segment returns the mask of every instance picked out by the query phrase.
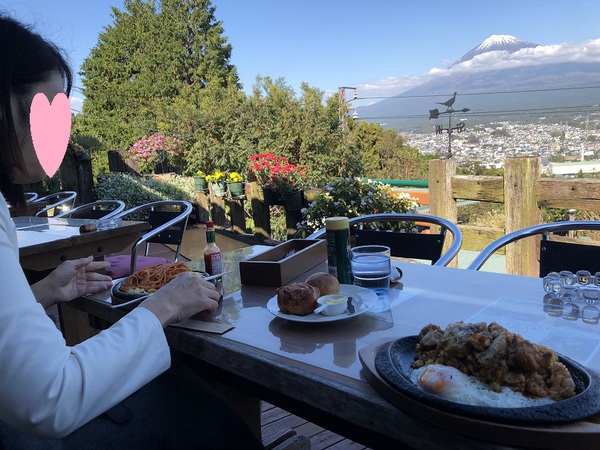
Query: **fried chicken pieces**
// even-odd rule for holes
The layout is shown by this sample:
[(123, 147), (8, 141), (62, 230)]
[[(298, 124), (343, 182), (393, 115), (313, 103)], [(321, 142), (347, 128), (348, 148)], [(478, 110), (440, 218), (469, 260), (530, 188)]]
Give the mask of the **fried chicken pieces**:
[(451, 323), (445, 330), (434, 324), (425, 326), (419, 334), (419, 342), (416, 347), (414, 367), (418, 368), (431, 364), (441, 364), (455, 367), (467, 375), (471, 375), (490, 385), (493, 390), (499, 392), (504, 385), (531, 398), (548, 397), (556, 401), (566, 399), (575, 395), (575, 383), (565, 366), (559, 361), (555, 352), (546, 347), (529, 342), (517, 334), (511, 332), (496, 323), (491, 323), (488, 327), (487, 323), (466, 324), (462, 322)]

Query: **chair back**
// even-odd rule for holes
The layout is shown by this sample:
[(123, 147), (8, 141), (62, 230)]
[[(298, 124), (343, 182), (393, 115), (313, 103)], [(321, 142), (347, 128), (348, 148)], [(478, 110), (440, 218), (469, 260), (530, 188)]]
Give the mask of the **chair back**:
[(588, 270), (593, 274), (600, 271), (600, 246), (557, 241), (546, 239), (542, 239), (540, 247), (540, 265), (539, 276), (543, 277), (552, 272), (559, 272), (563, 270), (568, 270), (574, 273), (579, 270)]
[[(349, 219), (350, 227), (355, 227), (356, 245), (367, 245), (371, 244), (384, 245), (390, 247), (392, 256), (403, 257), (431, 261), (432, 265), (446, 266), (458, 253), (462, 244), (462, 234), (455, 224), (441, 217), (425, 214), (401, 213), (385, 213), (383, 214), (374, 214), (355, 217)], [(365, 225), (373, 223), (392, 223), (395, 222), (404, 222), (413, 223), (416, 228), (422, 228), (424, 224), (440, 226), (440, 232), (428, 234), (419, 232), (394, 232), (369, 229)], [(306, 238), (312, 239), (325, 238), (326, 229), (320, 229)], [(444, 246), (448, 230), (452, 234), (453, 241), (444, 253)]]
[(36, 217), (50, 217), (55, 215), (57, 208), (67, 210), (73, 208), (78, 193), (74, 191), (63, 191), (55, 193), (36, 199), (30, 203), (32, 204), (45, 203), (48, 205), (36, 213)]
[(26, 203), (30, 203), (36, 201), (34, 200), (38, 199), (38, 194), (34, 192), (25, 192), (26, 199)]
[(438, 234), (409, 233), (391, 232), (362, 229), (356, 229), (356, 246), (365, 245), (384, 245), (390, 247), (391, 256), (411, 258), (416, 259), (429, 260), (433, 264), (438, 261), (442, 254), (445, 236), (445, 230)]
[(70, 218), (93, 219), (102, 219), (100, 218), (108, 219), (122, 212), (125, 208), (125, 203), (120, 200), (102, 200), (81, 205), (54, 216), (56, 218)]
[[(192, 204), (186, 201), (173, 200), (153, 202), (128, 209), (113, 217), (124, 219), (131, 215), (143, 212), (148, 210), (148, 221), (151, 226), (151, 230), (147, 232), (136, 241), (132, 247), (131, 256), (130, 273), (135, 273), (137, 264), (138, 247), (145, 245), (144, 255), (147, 256), (150, 243), (172, 244), (176, 246), (174, 261), (178, 260), (183, 239), (189, 216), (193, 209)], [(173, 207), (179, 211), (172, 211)]]
[(187, 223), (187, 220), (179, 220), (177, 223), (176, 219), (180, 216), (181, 212), (163, 211), (150, 211), (148, 221), (153, 230), (164, 224), (171, 223), (171, 225), (165, 228), (160, 232), (153, 236), (148, 238), (147, 242), (152, 243), (156, 243), (177, 245), (181, 243), (183, 238)]
[(574, 272), (583, 269), (588, 270), (593, 273), (600, 270), (600, 246), (550, 240), (549, 234), (580, 230), (591, 230), (600, 231), (600, 221), (561, 221), (536, 225), (511, 232), (487, 245), (471, 263), (466, 270), (479, 270), (490, 257), (500, 249), (513, 242), (533, 236), (541, 236), (540, 251), (540, 263), (539, 276), (543, 277), (552, 271), (570, 270)]

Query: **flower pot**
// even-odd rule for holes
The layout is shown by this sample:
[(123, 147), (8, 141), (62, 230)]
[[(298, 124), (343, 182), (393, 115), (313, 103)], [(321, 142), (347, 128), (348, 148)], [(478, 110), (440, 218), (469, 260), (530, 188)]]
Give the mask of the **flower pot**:
[(207, 189), (207, 183), (205, 177), (201, 177), (199, 176), (194, 178), (195, 191), (199, 192), (203, 191)]
[(227, 185), (229, 191), (232, 197), (239, 197), (245, 194), (244, 189), (244, 183), (242, 182), (228, 182)]
[(278, 205), (282, 204), (282, 199), (279, 192), (266, 188), (262, 188), (263, 196), (263, 200), (265, 204), (270, 205)]
[(282, 197), (284, 204), (285, 208), (289, 210), (297, 210), (302, 208), (302, 191), (297, 190)]
[(225, 196), (226, 190), (226, 186), (225, 182), (221, 181), (216, 181), (218, 182), (210, 182), (213, 195), (217, 197), (221, 197)]

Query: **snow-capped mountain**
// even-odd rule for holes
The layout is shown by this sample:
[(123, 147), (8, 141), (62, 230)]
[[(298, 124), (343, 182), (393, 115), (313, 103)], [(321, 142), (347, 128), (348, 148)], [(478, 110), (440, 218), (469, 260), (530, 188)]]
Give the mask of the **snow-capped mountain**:
[(504, 51), (509, 53), (513, 53), (524, 48), (534, 48), (538, 46), (537, 44), (522, 40), (510, 35), (493, 35), (486, 39), (479, 45), (469, 51), (461, 58), (452, 65), (455, 65), (472, 59), (476, 56), (485, 53), (495, 51)]
[(576, 44), (566, 44), (543, 46), (520, 40), (510, 35), (493, 35), (467, 53), (459, 60), (446, 69), (432, 69), (418, 86), (368, 106), (357, 106), (356, 112), (361, 120), (386, 124), (386, 126), (403, 131), (431, 128), (433, 122), (428, 119), (428, 112), (452, 96), (452, 92), (457, 92), (456, 102), (452, 107), (457, 110), (469, 107), (468, 119), (470, 124), (493, 121), (500, 117), (506, 117), (512, 120), (536, 120), (541, 116), (535, 112), (575, 111), (582, 106), (600, 105), (600, 89), (593, 88), (600, 85), (600, 39)]

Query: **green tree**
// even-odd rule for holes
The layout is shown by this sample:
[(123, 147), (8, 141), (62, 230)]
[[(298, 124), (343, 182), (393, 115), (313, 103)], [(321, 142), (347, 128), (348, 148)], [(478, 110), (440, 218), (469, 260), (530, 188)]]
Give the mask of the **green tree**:
[(457, 174), (466, 175), (473, 175), (496, 176), (500, 176), (504, 173), (502, 168), (498, 168), (492, 167), (488, 168), (477, 161), (470, 161), (464, 163), (457, 167)]
[(239, 88), (236, 68), (229, 63), (231, 47), (223, 36), (222, 24), (214, 16), (215, 9), (208, 0), (160, 0), (157, 6), (155, 1), (125, 0), (123, 11), (112, 7), (113, 25), (108, 27), (100, 34), (98, 43), (82, 66), (85, 101), (83, 107), (82, 127), (85, 131), (101, 140), (108, 148), (124, 149), (143, 136), (159, 131), (174, 133), (178, 130), (169, 130), (170, 121), (164, 121), (165, 116), (171, 117), (172, 112), (165, 109), (165, 105), (176, 100), (182, 95), (187, 96), (190, 90), (200, 90), (212, 84), (221, 87), (233, 86)]
[(403, 137), (394, 130), (386, 130), (380, 124), (360, 122), (352, 129), (352, 137), (354, 146), (361, 160), (361, 166), (357, 173), (362, 177), (388, 179), (416, 179), (420, 180), (427, 179), (429, 160), (433, 157), (421, 154), (417, 149), (408, 145)]

